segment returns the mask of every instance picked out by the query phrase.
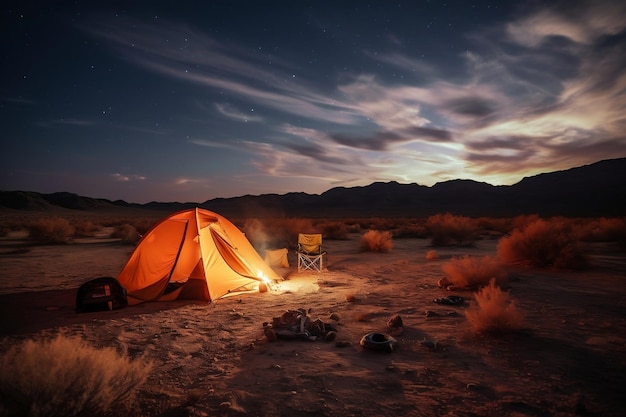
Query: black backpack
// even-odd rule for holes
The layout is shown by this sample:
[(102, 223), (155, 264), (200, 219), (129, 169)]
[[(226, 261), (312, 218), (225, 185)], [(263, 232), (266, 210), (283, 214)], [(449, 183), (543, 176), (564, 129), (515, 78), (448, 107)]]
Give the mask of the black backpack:
[(79, 287), (76, 297), (76, 313), (100, 311), (105, 311), (119, 309), (127, 306), (127, 295), (126, 290), (114, 277), (99, 277), (86, 282)]

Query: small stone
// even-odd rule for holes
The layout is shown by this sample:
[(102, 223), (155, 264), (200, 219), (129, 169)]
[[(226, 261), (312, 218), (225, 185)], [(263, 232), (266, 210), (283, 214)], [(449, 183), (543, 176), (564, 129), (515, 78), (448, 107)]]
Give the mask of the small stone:
[(337, 333), (333, 331), (329, 331), (325, 336), (325, 340), (328, 341), (333, 341), (336, 339)]
[(403, 325), (403, 321), (400, 315), (394, 315), (394, 316), (390, 318), (387, 324), (388, 327), (402, 327)]
[(333, 313), (330, 314), (330, 319), (335, 321), (339, 321), (340, 319), (340, 318), (339, 314), (333, 312)]
[(265, 327), (264, 329), (264, 333), (266, 337), (269, 342), (273, 342), (277, 340), (277, 336), (274, 330), (270, 327)]

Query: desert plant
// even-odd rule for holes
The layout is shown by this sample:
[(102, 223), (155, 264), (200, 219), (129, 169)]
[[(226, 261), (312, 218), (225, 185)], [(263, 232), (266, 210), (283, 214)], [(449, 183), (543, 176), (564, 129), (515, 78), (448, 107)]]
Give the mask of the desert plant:
[(120, 239), (123, 243), (135, 244), (134, 243), (138, 242), (141, 236), (137, 230), (134, 226), (127, 223), (115, 226), (112, 237)]
[(428, 232), (424, 224), (408, 224), (400, 226), (393, 230), (393, 238), (418, 238), (420, 239), (428, 237)]
[(535, 267), (552, 267), (568, 269), (582, 269), (588, 264), (586, 255), (583, 250), (580, 243), (567, 222), (556, 220), (549, 221), (538, 219), (522, 229), (513, 231), (510, 236), (506, 236), (500, 239), (497, 250), (499, 258), (504, 262), (510, 264), (520, 264)]
[(528, 214), (524, 215), (520, 215), (515, 217), (511, 220), (511, 231), (517, 229), (521, 230), (540, 219), (540, 216), (537, 214)]
[(87, 237), (94, 236), (95, 232), (99, 230), (99, 226), (95, 225), (92, 221), (88, 220), (80, 220), (82, 221), (77, 221), (73, 224), (74, 230), (74, 236), (79, 237)]
[(502, 235), (503, 234), (508, 233), (512, 230), (512, 226), (513, 220), (509, 218), (482, 217), (475, 219), (475, 221), (478, 228), (483, 230), (484, 232)]
[(460, 216), (456, 216), (449, 213), (439, 214), (429, 217), (426, 222), (426, 227), (431, 238), (431, 244), (434, 246), (456, 245), (471, 244), (477, 239), (479, 230), (474, 221), (468, 217)]
[(392, 236), (391, 232), (387, 231), (370, 230), (361, 236), (361, 249), (365, 251), (380, 252), (387, 252), (391, 250), (393, 246), (392, 240)]
[(70, 225), (69, 221), (63, 218), (53, 217), (51, 218), (42, 218), (37, 220), (30, 224), (28, 228), (29, 232), (29, 237), (39, 242), (55, 244), (64, 243), (68, 243), (71, 237), (74, 232), (74, 228)]
[(479, 257), (474, 257), (466, 256), (461, 258), (454, 258), (442, 265), (442, 269), (446, 274), (449, 284), (458, 287), (481, 287), (487, 285), (494, 278), (498, 283), (503, 284), (506, 279), (506, 272), (498, 259), (489, 256)]
[(139, 360), (132, 361), (112, 348), (94, 348), (77, 337), (70, 337), (59, 334), (54, 339), (40, 341), (28, 340), (9, 348), (0, 359), (0, 415), (41, 417), (50, 416), (84, 416), (103, 415), (112, 405), (129, 404), (137, 388), (146, 381), (152, 367), (150, 363)]
[(477, 304), (476, 308), (466, 309), (465, 314), (471, 325), (474, 332), (483, 334), (487, 333), (491, 334), (515, 331), (521, 328), (523, 320), (523, 315), (517, 308), (509, 293), (501, 290), (496, 284), (495, 279), (492, 279), (489, 284), (477, 291), (474, 295)]
[(324, 238), (329, 239), (341, 240), (348, 238), (349, 228), (344, 222), (340, 221), (324, 221), (316, 224), (316, 228), (323, 234)]
[(617, 242), (619, 243), (626, 242), (626, 219), (618, 218), (599, 218), (587, 222), (580, 227), (579, 233), (581, 240), (593, 242)]
[(439, 255), (437, 251), (435, 250), (428, 250), (426, 254), (426, 260), (429, 261), (439, 260)]

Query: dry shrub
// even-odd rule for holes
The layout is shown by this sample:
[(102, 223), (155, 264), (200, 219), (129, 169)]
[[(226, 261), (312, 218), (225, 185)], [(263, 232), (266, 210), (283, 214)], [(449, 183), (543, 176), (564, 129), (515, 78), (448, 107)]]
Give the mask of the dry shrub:
[(349, 230), (348, 226), (344, 222), (340, 221), (324, 221), (316, 224), (316, 228), (322, 233), (323, 237), (329, 239), (342, 240), (348, 238)]
[(147, 218), (141, 217), (143, 218), (138, 218), (134, 219), (131, 223), (139, 234), (142, 235), (146, 234), (149, 230), (155, 226), (156, 222), (153, 218)]
[(520, 264), (535, 267), (553, 267), (561, 269), (582, 269), (588, 265), (587, 257), (569, 223), (559, 220), (548, 221), (539, 219), (520, 230), (514, 230), (510, 236), (502, 237), (498, 244), (498, 256), (503, 262), (511, 264)]
[(391, 250), (393, 246), (392, 240), (392, 236), (391, 232), (387, 231), (370, 230), (361, 236), (361, 249), (365, 251), (380, 252), (387, 252)]
[(28, 340), (9, 348), (0, 359), (0, 396), (3, 400), (0, 406), (0, 415), (41, 417), (48, 416), (85, 416), (102, 415), (113, 406), (129, 406), (137, 388), (146, 381), (152, 367), (150, 363), (137, 360), (132, 361), (112, 348), (97, 349), (87, 344), (79, 338), (57, 335), (54, 339), (41, 341)]
[(428, 232), (424, 224), (408, 224), (394, 229), (393, 234), (394, 238), (413, 238), (422, 239), (428, 237)]
[(435, 250), (428, 250), (426, 254), (426, 260), (429, 261), (439, 260), (439, 255), (437, 251)]
[(395, 228), (397, 224), (397, 219), (390, 218), (386, 218), (372, 217), (373, 218), (361, 219), (361, 226), (369, 230), (390, 230)]
[(509, 293), (501, 290), (496, 284), (495, 279), (489, 281), (489, 285), (482, 288), (473, 295), (475, 299), (478, 307), (469, 309), (465, 311), (465, 315), (470, 322), (474, 332), (483, 334), (488, 333), (501, 333), (519, 330), (522, 326), (523, 316), (516, 306)]
[(477, 238), (479, 234), (479, 230), (477, 225), (471, 218), (463, 216), (456, 216), (449, 213), (444, 214), (439, 214), (429, 217), (426, 222), (426, 226), (431, 238), (431, 244), (435, 246), (458, 245), (473, 243)]
[(502, 234), (509, 233), (512, 229), (512, 224), (513, 220), (509, 218), (480, 217), (475, 220), (475, 222), (478, 228), (486, 232), (496, 233), (500, 235)]
[(541, 219), (538, 214), (529, 214), (527, 215), (520, 215), (513, 218), (511, 224), (511, 229), (509, 230), (523, 229), (529, 225)]
[(500, 285), (506, 281), (506, 272), (498, 259), (489, 256), (479, 257), (474, 257), (467, 256), (460, 258), (453, 258), (442, 266), (442, 269), (446, 274), (449, 281), (453, 286), (460, 287), (481, 287), (487, 285), (494, 278)]
[(93, 236), (99, 230), (99, 226), (95, 225), (92, 221), (88, 220), (80, 220), (73, 223), (74, 231), (74, 237), (89, 237)]
[(51, 218), (43, 218), (35, 221), (29, 225), (29, 237), (39, 242), (44, 243), (58, 244), (61, 243), (68, 243), (74, 232), (74, 228), (70, 225), (69, 221), (63, 218), (53, 217)]
[(127, 243), (132, 244), (137, 243), (141, 237), (140, 233), (137, 230), (134, 226), (127, 223), (115, 226), (112, 237), (120, 239), (123, 243)]
[(581, 240), (593, 242), (615, 242), (622, 243), (626, 242), (626, 219), (618, 218), (598, 218), (590, 221), (580, 227), (579, 232)]

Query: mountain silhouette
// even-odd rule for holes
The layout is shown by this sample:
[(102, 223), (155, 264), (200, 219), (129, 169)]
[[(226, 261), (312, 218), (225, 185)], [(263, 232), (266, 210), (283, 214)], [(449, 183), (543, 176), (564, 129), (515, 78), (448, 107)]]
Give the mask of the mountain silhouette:
[(229, 217), (361, 217), (370, 216), (393, 217), (421, 217), (446, 212), (459, 215), (478, 216), (513, 216), (523, 214), (538, 214), (544, 216), (626, 216), (626, 158), (599, 161), (589, 165), (527, 177), (510, 186), (495, 186), (487, 183), (461, 179), (439, 182), (430, 187), (417, 184), (401, 184), (397, 182), (376, 182), (366, 186), (332, 188), (319, 195), (295, 192), (280, 195), (276, 194), (248, 195), (230, 198), (217, 198), (198, 203), (158, 202), (139, 204), (85, 197), (65, 192), (46, 194), (24, 191), (0, 191), (0, 208), (13, 210), (48, 211), (57, 209), (94, 211), (141, 209), (170, 212), (196, 206), (208, 209)]

